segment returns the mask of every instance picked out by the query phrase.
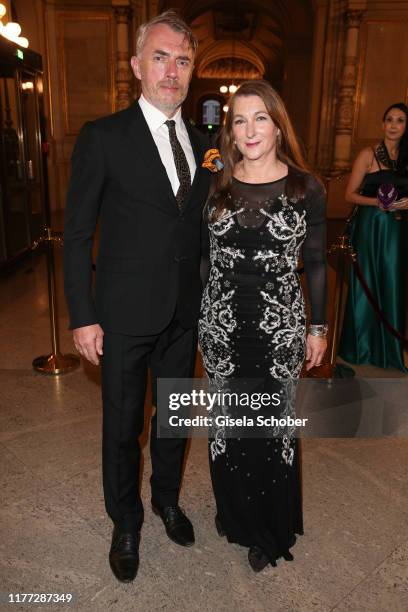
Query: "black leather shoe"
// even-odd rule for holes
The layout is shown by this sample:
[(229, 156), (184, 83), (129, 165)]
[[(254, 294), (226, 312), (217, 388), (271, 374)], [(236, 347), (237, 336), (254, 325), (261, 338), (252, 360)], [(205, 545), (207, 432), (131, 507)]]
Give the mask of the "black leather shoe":
[(168, 537), (177, 544), (188, 547), (193, 545), (195, 541), (193, 526), (190, 521), (185, 515), (179, 506), (167, 506), (160, 509), (156, 507), (152, 503), (152, 509), (155, 514), (160, 516), (164, 524)]
[[(248, 556), (248, 560), (250, 566), (254, 572), (259, 572), (263, 570), (270, 562), (268, 557), (264, 553), (260, 547), (256, 546), (249, 547)], [(272, 565), (276, 565), (276, 563), (272, 563)]]
[(140, 533), (121, 532), (115, 527), (113, 531), (112, 542), (109, 557), (110, 566), (116, 578), (122, 582), (131, 582), (136, 576), (139, 565), (139, 553)]

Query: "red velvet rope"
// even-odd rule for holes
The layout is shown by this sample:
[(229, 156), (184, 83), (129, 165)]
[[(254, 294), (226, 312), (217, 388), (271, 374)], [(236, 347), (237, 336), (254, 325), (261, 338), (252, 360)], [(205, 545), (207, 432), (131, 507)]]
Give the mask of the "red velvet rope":
[(379, 306), (366, 282), (356, 257), (352, 257), (351, 259), (358, 279), (364, 291), (369, 302), (377, 315), (383, 324), (390, 333), (399, 340), (402, 342), (403, 348), (408, 349), (408, 340), (397, 330), (390, 324), (385, 315)]

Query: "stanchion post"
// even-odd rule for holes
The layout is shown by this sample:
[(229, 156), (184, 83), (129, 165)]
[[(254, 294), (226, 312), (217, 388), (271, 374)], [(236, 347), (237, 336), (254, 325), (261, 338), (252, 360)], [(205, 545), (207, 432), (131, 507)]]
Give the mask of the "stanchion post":
[(48, 289), (52, 351), (50, 354), (40, 356), (34, 359), (32, 363), (34, 369), (41, 373), (51, 375), (59, 375), (76, 369), (80, 363), (78, 356), (71, 354), (61, 354), (59, 346), (59, 341), (57, 325), (57, 312), (54, 251), (54, 241), (61, 247), (63, 243), (61, 236), (53, 235), (51, 228), (46, 226), (45, 231), (45, 235), (33, 244), (33, 249), (37, 248), (41, 243), (46, 243), (47, 253), (47, 265)]
[[(333, 373), (336, 366), (337, 352), (342, 314), (344, 310), (344, 287), (346, 267), (346, 261), (354, 256), (354, 252), (350, 237), (352, 221), (357, 211), (356, 205), (347, 217), (345, 227), (342, 232), (333, 243), (328, 250), (328, 254), (337, 253), (337, 264), (335, 288), (334, 306), (333, 311), (334, 312), (333, 321), (329, 367)], [(335, 178), (340, 181), (344, 176), (344, 172)]]
[(48, 226), (46, 229), (47, 235), (47, 265), (48, 287), (50, 315), (51, 330), (52, 354), (59, 354), (59, 344), (56, 326), (57, 315), (56, 306), (56, 294), (55, 271), (54, 248), (51, 234), (51, 230)]
[(353, 257), (354, 253), (347, 230), (343, 235), (339, 236), (335, 243), (329, 248), (329, 253), (338, 252), (334, 303), (334, 312), (332, 334), (332, 339), (330, 353), (330, 364), (333, 369), (336, 364), (337, 352), (341, 320), (344, 307), (344, 284), (347, 259)]

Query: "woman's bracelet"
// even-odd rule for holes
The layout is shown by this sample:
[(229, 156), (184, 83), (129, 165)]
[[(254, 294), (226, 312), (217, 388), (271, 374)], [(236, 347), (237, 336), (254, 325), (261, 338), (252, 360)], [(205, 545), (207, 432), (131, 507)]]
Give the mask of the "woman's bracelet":
[(313, 336), (321, 337), (325, 338), (327, 336), (328, 330), (328, 324), (310, 324), (308, 328), (308, 333)]

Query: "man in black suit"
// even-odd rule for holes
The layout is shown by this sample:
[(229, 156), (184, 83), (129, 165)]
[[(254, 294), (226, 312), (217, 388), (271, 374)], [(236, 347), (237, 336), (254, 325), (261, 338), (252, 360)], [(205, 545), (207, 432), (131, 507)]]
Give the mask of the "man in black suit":
[[(178, 378), (193, 376), (196, 347), (196, 325), (201, 297), (200, 266), (200, 239), (202, 211), (209, 187), (208, 173), (201, 166), (208, 143), (205, 137), (181, 118), (181, 105), (187, 95), (197, 43), (190, 29), (175, 13), (168, 11), (140, 27), (137, 40), (137, 55), (131, 59), (132, 70), (142, 84), (142, 96), (131, 107), (107, 117), (85, 124), (78, 138), (72, 157), (72, 171), (66, 210), (64, 260), (65, 289), (75, 345), (80, 354), (93, 363), (102, 365), (103, 427), (103, 480), (106, 509), (114, 524), (112, 543), (109, 557), (112, 570), (120, 581), (133, 581), (138, 569), (140, 531), (143, 520), (143, 507), (139, 491), (140, 449), (138, 438), (142, 431), (147, 372), (150, 366), (154, 390), (157, 377)], [(156, 416), (152, 420), (151, 448), (152, 470), (152, 508), (162, 519), (169, 537), (178, 544), (188, 546), (194, 543), (193, 526), (178, 505), (185, 440), (158, 439), (156, 435)], [(99, 219), (100, 239), (96, 270), (95, 296), (91, 284), (91, 255), (94, 232)]]

